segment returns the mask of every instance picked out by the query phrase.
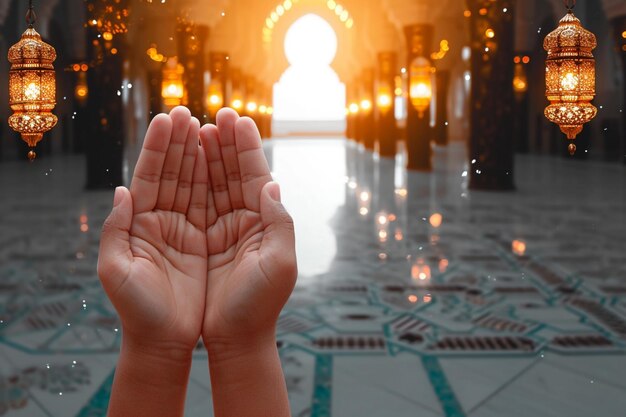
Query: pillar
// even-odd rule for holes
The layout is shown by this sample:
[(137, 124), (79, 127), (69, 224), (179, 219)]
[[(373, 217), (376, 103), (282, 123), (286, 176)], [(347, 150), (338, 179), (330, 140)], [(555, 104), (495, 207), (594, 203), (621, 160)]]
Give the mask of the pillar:
[(622, 85), (623, 89), (622, 94), (622, 109), (624, 109), (621, 113), (622, 122), (621, 139), (621, 154), (623, 163), (626, 164), (626, 15), (611, 19), (611, 21), (613, 28), (613, 36), (617, 45), (617, 52), (621, 58), (622, 80)]
[(179, 62), (185, 67), (185, 84), (187, 95), (187, 105), (193, 116), (199, 119), (201, 123), (207, 121), (205, 107), (205, 89), (204, 82), (205, 60), (205, 45), (209, 34), (207, 26), (184, 22), (177, 25), (177, 45)]
[[(430, 141), (432, 137), (432, 130), (430, 126), (430, 106), (425, 110), (421, 116), (409, 101), (407, 108), (406, 136), (407, 162), (407, 168), (412, 170), (427, 171), (432, 171), (431, 157), (432, 153)], [(429, 24), (418, 23), (406, 26), (404, 29), (407, 47), (407, 55), (406, 68), (409, 70), (414, 59), (421, 56), (428, 59), (430, 55), (433, 36), (433, 26)]]
[[(374, 77), (375, 73), (374, 68), (367, 68), (362, 71), (361, 84), (362, 91), (361, 98), (361, 103), (362, 103), (360, 111), (362, 128), (362, 138), (364, 147), (368, 150), (374, 151), (375, 139), (375, 133), (374, 96)], [(367, 107), (366, 102), (369, 102), (369, 110)]]
[[(220, 52), (214, 51), (209, 54), (210, 77), (211, 79), (208, 94), (208, 104), (210, 120), (213, 124), (215, 121), (215, 117), (218, 110), (226, 104), (225, 100), (227, 93), (228, 67), (228, 54), (225, 52)], [(217, 95), (221, 95), (221, 102), (216, 104), (211, 103), (211, 95)]]
[(512, 130), (514, 151), (521, 153), (528, 153), (530, 149), (529, 138), (530, 140), (529, 129), (530, 122), (529, 115), (529, 95), (528, 90), (531, 54), (523, 51), (517, 53), (514, 59), (514, 75), (512, 88), (514, 92), (514, 97), (512, 117)]
[(496, 2), (489, 0), (467, 0), (468, 9), (471, 13), (470, 22), (471, 67), (470, 126), (469, 154), (470, 164), (470, 188), (480, 190), (514, 190), (513, 169), (513, 141), (511, 123), (514, 98), (512, 89), (513, 69), (514, 10), (515, 0), (503, 0)]
[(436, 73), (436, 120), (434, 130), (434, 137), (436, 145), (445, 146), (448, 144), (448, 98), (450, 79), (450, 72), (447, 70), (438, 70)]
[(242, 74), (240, 68), (230, 68), (229, 75), (229, 85), (227, 89), (226, 103), (240, 114), (242, 114), (244, 107), (244, 91), (245, 87)]
[[(396, 146), (397, 132), (395, 116), (395, 73), (397, 65), (397, 56), (395, 52), (382, 52), (378, 54), (377, 94), (376, 107), (376, 136), (378, 144), (378, 151), (381, 157), (394, 158), (396, 154)], [(380, 100), (383, 95), (388, 97), (390, 101), (387, 109), (384, 102), (382, 110)]]
[[(93, 63), (87, 74), (87, 80), (89, 92), (87, 102), (88, 111), (84, 114), (89, 120), (87, 124), (88, 128), (85, 145), (87, 169), (86, 189), (96, 189), (113, 188), (122, 184), (123, 180), (122, 172), (123, 146), (125, 133), (124, 118), (125, 111), (120, 91), (120, 87), (123, 81), (124, 55), (128, 47), (125, 34), (116, 34), (112, 40), (105, 41), (93, 25), (86, 28), (88, 50), (87, 55), (87, 61)], [(128, 1), (122, 0), (114, 6), (122, 8), (127, 7)], [(86, 7), (86, 15), (91, 17), (91, 11)]]

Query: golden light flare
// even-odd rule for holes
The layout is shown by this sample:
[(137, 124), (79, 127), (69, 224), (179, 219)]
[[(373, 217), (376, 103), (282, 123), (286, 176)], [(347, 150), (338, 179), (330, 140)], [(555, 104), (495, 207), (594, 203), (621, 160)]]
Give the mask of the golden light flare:
[[(283, 16), (284, 16), (293, 8), (295, 4), (299, 3), (299, 0), (285, 0), (277, 5), (265, 18), (265, 24), (263, 28), (263, 41), (269, 44), (272, 40), (272, 32)], [(354, 20), (347, 8), (343, 5), (334, 0), (326, 0), (326, 5), (336, 16), (339, 20), (347, 29), (351, 29), (354, 25)]]

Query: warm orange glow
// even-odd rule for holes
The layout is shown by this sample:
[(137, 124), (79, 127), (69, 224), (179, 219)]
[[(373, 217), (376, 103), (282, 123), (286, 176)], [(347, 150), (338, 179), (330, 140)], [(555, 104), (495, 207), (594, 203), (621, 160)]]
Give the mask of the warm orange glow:
[(359, 110), (359, 105), (356, 103), (351, 103), (348, 108), (349, 108), (349, 112), (352, 114), (357, 114)]
[(390, 110), (390, 109), (392, 105), (392, 98), (390, 93), (385, 91), (384, 92), (380, 92), (377, 99), (377, 104), (379, 109), (384, 113), (385, 113)]
[(231, 106), (236, 110), (241, 110), (243, 107), (243, 101), (240, 99), (233, 99)]
[(447, 268), (448, 268), (449, 262), (448, 260), (444, 258), (439, 261), (439, 269), (440, 273), (442, 273), (446, 272)]
[(512, 245), (512, 252), (518, 256), (522, 256), (525, 254), (526, 248), (526, 244), (524, 241), (520, 240), (513, 240)]
[(432, 75), (432, 68), (428, 59), (421, 57), (417, 57), (412, 61), (410, 71), (409, 92), (412, 104), (417, 111), (420, 117), (422, 117), (424, 112), (428, 107), (432, 99), (432, 83), (431, 79)]
[(167, 106), (176, 106), (181, 104), (184, 96), (184, 85), (183, 83), (184, 67), (178, 63), (176, 58), (169, 60), (163, 70), (162, 93), (163, 102)]
[(250, 102), (248, 102), (246, 106), (246, 110), (251, 113), (257, 112), (256, 111), (258, 107), (256, 102), (252, 101)]
[(423, 297), (423, 301), (426, 303), (428, 303), (432, 301), (432, 296), (430, 295), (426, 295)]
[(471, 17), (471, 11), (469, 10), (465, 10), (463, 14), (465, 18), (466, 17), (468, 18)]
[(86, 98), (88, 93), (88, 89), (86, 85), (77, 85), (75, 89), (75, 94), (78, 99)]
[(430, 280), (431, 276), (431, 269), (429, 265), (425, 264), (423, 259), (418, 259), (412, 266), (411, 271), (411, 275), (413, 279), (421, 281)]
[(103, 39), (107, 41), (111, 41), (113, 38), (113, 34), (110, 32), (104, 32), (102, 35)]
[(83, 231), (83, 233), (88, 231), (89, 230), (89, 226), (86, 224), (81, 224), (80, 229), (82, 233)]
[(360, 103), (360, 109), (364, 110), (366, 112), (370, 111), (372, 107), (372, 105), (371, 101), (367, 99), (363, 99)]
[(489, 28), (485, 31), (485, 36), (488, 38), (493, 38), (495, 37), (495, 33), (493, 29)]
[(437, 228), (438, 228), (441, 226), (443, 218), (441, 214), (439, 213), (435, 213), (430, 216), (429, 221), (432, 227)]
[(412, 294), (407, 297), (408, 301), (412, 303), (416, 303), (418, 301), (418, 297), (416, 295)]
[(405, 197), (409, 194), (408, 193), (407, 189), (403, 188), (400, 188), (395, 190), (395, 194), (401, 197)]

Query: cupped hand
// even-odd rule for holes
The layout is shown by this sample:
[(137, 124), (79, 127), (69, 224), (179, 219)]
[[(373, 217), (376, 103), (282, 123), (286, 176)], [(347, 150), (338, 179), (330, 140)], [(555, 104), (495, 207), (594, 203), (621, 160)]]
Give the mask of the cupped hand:
[(191, 351), (200, 337), (205, 306), (207, 258), (206, 221), (206, 186), (197, 180), (206, 177), (206, 162), (198, 151), (199, 123), (184, 107), (177, 107), (168, 115), (162, 114), (155, 117), (149, 126), (129, 190), (123, 187), (116, 189), (113, 209), (103, 228), (98, 266), (98, 272), (104, 288), (121, 317), (124, 337), (153, 347), (178, 348)]
[(217, 116), (217, 126), (205, 124), (200, 131), (201, 144), (199, 160), (206, 158), (209, 170), (199, 169), (206, 176), (199, 181), (206, 182), (207, 190), (206, 242), (208, 252), (206, 302), (202, 334), (205, 344), (211, 349), (212, 344), (244, 343), (258, 337), (274, 337), (276, 320), (294, 286), (297, 273), (293, 221), (281, 203), (279, 185), (273, 182), (263, 150), (259, 133), (253, 121), (245, 116), (241, 118), (232, 109), (222, 109)]

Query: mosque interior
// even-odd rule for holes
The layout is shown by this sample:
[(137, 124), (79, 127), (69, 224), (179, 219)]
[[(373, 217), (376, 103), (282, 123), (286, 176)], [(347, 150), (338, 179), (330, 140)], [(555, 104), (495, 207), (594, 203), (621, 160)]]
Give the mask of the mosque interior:
[[(10, 89), (0, 89), (0, 416), (105, 417), (122, 335), (120, 319), (102, 288), (96, 271), (101, 227), (112, 206), (114, 187), (130, 183), (148, 125), (154, 116), (183, 104), (203, 123), (212, 123), (219, 108), (231, 107), (256, 121), (273, 178), (281, 184), (283, 201), (295, 221), (299, 276), (297, 284), (278, 321), (276, 339), (294, 417), (528, 417), (624, 416), (626, 408), (626, 44), (626, 1), (612, 0), (34, 0), (35, 28), (55, 50), (53, 103), (57, 124), (33, 147), (5, 122), (14, 112)], [(576, 123), (551, 123), (546, 106), (554, 103), (545, 40), (568, 12), (568, 6), (595, 40), (592, 76), (562, 74), (557, 91), (594, 87), (576, 98), (576, 109), (596, 108), (574, 140), (566, 135)], [(200, 342), (194, 353), (185, 416), (213, 416), (207, 353)], [(26, 28), (27, 1), (0, 0), (0, 55), (7, 56)], [(0, 82), (10, 83), (9, 61), (0, 66)], [(557, 101), (555, 112), (567, 105)]]

